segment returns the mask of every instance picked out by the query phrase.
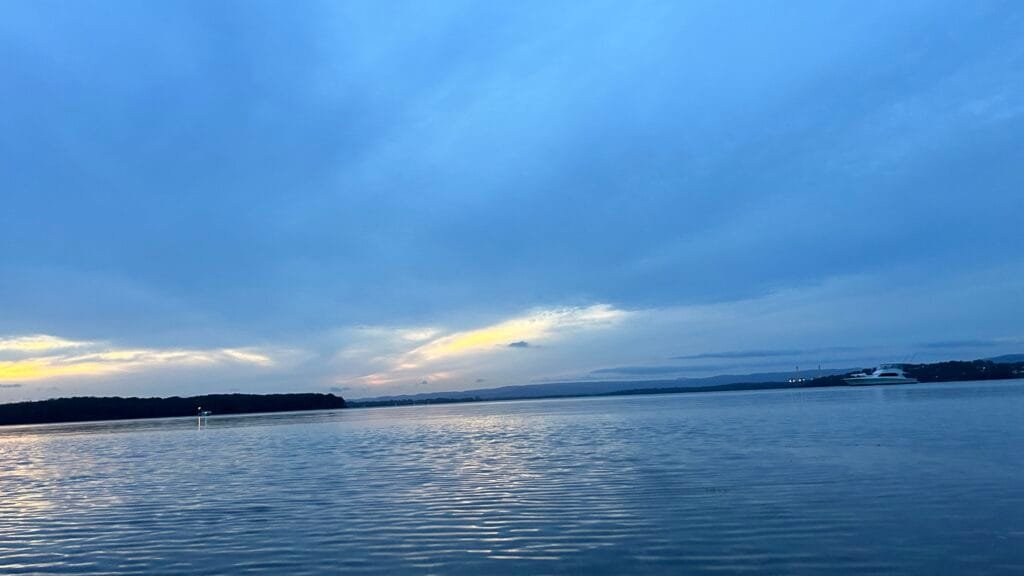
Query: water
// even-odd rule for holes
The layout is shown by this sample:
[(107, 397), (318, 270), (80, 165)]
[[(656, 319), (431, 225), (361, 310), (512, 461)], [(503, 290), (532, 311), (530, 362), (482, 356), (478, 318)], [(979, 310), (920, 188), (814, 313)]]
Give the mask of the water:
[(377, 573), (774, 573), (1024, 573), (1024, 381), (1011, 382), (623, 397), (451, 405), (211, 418), (207, 430), (196, 430), (194, 419), (0, 428), (0, 573), (253, 573), (262, 574)]

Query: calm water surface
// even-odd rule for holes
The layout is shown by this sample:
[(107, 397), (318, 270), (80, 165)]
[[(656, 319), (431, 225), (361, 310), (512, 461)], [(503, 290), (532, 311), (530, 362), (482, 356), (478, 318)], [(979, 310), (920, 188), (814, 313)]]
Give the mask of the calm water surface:
[(713, 572), (798, 573), (1024, 574), (1024, 381), (1008, 382), (551, 400), (212, 418), (204, 431), (184, 419), (0, 428), (0, 573), (258, 573), (262, 574), (377, 573), (690, 573)]

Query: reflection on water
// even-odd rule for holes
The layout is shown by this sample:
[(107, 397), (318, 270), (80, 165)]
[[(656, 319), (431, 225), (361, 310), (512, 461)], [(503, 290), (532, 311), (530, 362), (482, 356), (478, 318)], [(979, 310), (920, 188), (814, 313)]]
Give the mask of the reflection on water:
[(533, 401), (210, 418), (208, 429), (196, 430), (195, 418), (106, 423), (0, 428), (0, 573), (334, 573), (338, 572), (545, 573), (555, 572), (652, 573), (747, 571), (766, 573), (1022, 573), (1024, 558), (1024, 382), (1014, 382)]

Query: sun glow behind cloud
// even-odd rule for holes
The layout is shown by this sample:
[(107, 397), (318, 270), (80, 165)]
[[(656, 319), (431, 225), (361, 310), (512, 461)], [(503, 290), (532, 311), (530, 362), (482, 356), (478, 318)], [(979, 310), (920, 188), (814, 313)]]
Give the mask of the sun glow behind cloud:
[[(579, 333), (609, 328), (628, 317), (629, 312), (604, 304), (585, 307), (573, 307), (536, 310), (483, 327), (456, 331), (446, 331), (435, 328), (391, 330), (392, 341), (397, 343), (394, 352), (376, 357), (380, 369), (370, 374), (355, 378), (362, 383), (371, 386), (405, 382), (444, 381), (459, 376), (461, 367), (470, 362), (499, 353), (514, 353), (528, 346), (553, 344)], [(370, 328), (364, 332), (380, 336), (381, 328)]]
[(180, 349), (118, 348), (104, 342), (74, 341), (48, 335), (32, 335), (0, 339), (0, 382), (22, 382), (46, 380), (73, 376), (93, 377), (128, 372), (149, 370), (159, 368), (228, 365), (248, 365), (260, 367), (272, 367), (275, 361), (267, 354), (257, 350), (229, 348), (207, 349)]
[(454, 333), (434, 340), (414, 350), (412, 354), (427, 360), (433, 360), (470, 353), (491, 350), (497, 347), (506, 347), (511, 343), (544, 341), (556, 337), (562, 333), (576, 329), (597, 328), (607, 326), (624, 317), (627, 313), (607, 305), (596, 305), (585, 308), (570, 308), (536, 311), (521, 317), (513, 318), (484, 328)]

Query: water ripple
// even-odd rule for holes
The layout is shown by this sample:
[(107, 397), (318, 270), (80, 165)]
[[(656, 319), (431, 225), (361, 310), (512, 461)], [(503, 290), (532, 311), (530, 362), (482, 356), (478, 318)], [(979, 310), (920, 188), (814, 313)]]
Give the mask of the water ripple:
[(1024, 425), (1024, 384), (948, 385), (901, 391), (866, 389), (814, 390), (496, 403), (213, 418), (202, 432), (189, 419), (20, 427), (0, 429), (0, 574), (81, 574), (566, 573), (754, 572), (759, 573), (1021, 573), (1024, 569)]

